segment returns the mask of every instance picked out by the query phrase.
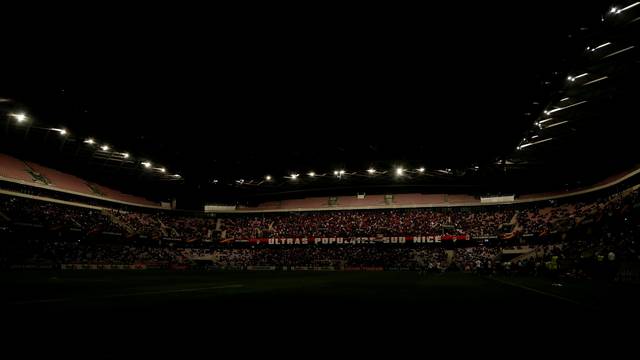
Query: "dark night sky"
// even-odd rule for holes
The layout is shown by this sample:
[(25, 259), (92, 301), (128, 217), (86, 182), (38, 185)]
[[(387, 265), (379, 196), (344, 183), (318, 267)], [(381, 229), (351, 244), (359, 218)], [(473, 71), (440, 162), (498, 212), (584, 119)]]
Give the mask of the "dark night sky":
[(244, 9), (233, 12), (143, 8), (119, 12), (94, 12), (89, 17), (70, 16), (34, 33), (20, 33), (21, 50), (2, 56), (7, 75), (0, 85), (0, 96), (17, 100), (38, 122), (67, 127), (74, 135), (100, 138), (119, 148), (161, 163), (197, 183), (216, 177), (260, 177), (267, 173), (276, 175), (342, 166), (365, 169), (370, 163), (384, 166), (403, 161), (438, 167), (488, 163), (512, 151), (531, 122), (523, 114), (542, 110), (532, 103), (546, 101), (555, 81), (565, 76), (582, 44), (579, 40), (596, 25), (612, 3), (587, 1), (553, 2), (526, 1), (508, 5), (479, 2), (473, 5), (445, 2), (412, 9), (360, 8), (316, 9)]

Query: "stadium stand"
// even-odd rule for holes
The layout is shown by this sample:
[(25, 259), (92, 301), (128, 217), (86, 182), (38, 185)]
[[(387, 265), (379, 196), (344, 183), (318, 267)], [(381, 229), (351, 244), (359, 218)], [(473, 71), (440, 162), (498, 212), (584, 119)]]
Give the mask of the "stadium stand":
[(158, 207), (157, 203), (138, 196), (131, 195), (120, 192), (101, 185), (91, 183), (72, 175), (68, 174), (31, 162), (24, 162), (13, 157), (4, 154), (0, 154), (0, 180), (11, 181), (16, 181), (27, 184), (44, 186), (50, 189), (65, 192), (100, 198), (106, 200), (113, 200), (131, 204), (154, 207)]
[(0, 154), (0, 177), (22, 181), (30, 183), (35, 181), (29, 173), (25, 163), (8, 155)]

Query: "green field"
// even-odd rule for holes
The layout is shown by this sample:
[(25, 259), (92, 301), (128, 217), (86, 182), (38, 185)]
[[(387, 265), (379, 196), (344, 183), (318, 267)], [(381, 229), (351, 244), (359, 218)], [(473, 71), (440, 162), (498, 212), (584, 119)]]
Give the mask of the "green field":
[(180, 272), (150, 271), (132, 272), (69, 271), (65, 272), (17, 272), (0, 274), (4, 310), (15, 311), (50, 311), (54, 312), (75, 311), (140, 311), (179, 311), (186, 308), (196, 311), (210, 312), (220, 308), (257, 313), (262, 311), (306, 308), (315, 312), (335, 310), (357, 312), (362, 309), (376, 308), (380, 311), (407, 311), (421, 309), (492, 311), (593, 311), (636, 311), (640, 293), (638, 286), (583, 281), (563, 282), (561, 287), (553, 286), (551, 279), (515, 277), (489, 277), (471, 274), (453, 273), (425, 275), (409, 272)]
[[(151, 353), (164, 358), (166, 349), (202, 353), (210, 358), (213, 350), (227, 346), (235, 351), (280, 354), (293, 346), (303, 348), (302, 353), (329, 348), (327, 357), (346, 346), (358, 351), (376, 352), (379, 347), (420, 351), (426, 346), (438, 346), (444, 341), (465, 343), (484, 338), (492, 344), (506, 344), (509, 337), (515, 345), (527, 339), (566, 339), (567, 334), (599, 337), (626, 326), (604, 326), (596, 323), (602, 321), (635, 324), (640, 294), (637, 286), (576, 281), (557, 287), (549, 279), (508, 277), (493, 278), (461, 273), (422, 275), (410, 272), (275, 272), (67, 271), (63, 272), (16, 272), (0, 274), (2, 311), (1, 323), (5, 331), (4, 343), (33, 354), (68, 356), (74, 354), (82, 358), (120, 358), (132, 356), (132, 349), (144, 359)], [(464, 349), (481, 349), (464, 345)], [(448, 348), (457, 351), (458, 344)]]

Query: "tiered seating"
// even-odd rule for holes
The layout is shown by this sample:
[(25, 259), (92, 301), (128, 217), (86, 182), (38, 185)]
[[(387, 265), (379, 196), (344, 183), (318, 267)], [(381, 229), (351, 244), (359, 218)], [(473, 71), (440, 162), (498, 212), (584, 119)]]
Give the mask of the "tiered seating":
[(385, 205), (384, 199), (384, 195), (368, 195), (363, 199), (359, 199), (355, 196), (344, 196), (338, 198), (338, 206), (355, 206), (353, 207), (362, 206), (378, 206)]
[(480, 201), (472, 196), (470, 195), (463, 195), (458, 194), (454, 195), (448, 195), (447, 199), (449, 204), (463, 204), (480, 203)]
[[(99, 196), (104, 198), (142, 205), (151, 206), (156, 206), (159, 204), (141, 197), (127, 194), (96, 184), (89, 184), (84, 180), (75, 176), (68, 174), (31, 162), (24, 162), (13, 157), (4, 154), (0, 154), (0, 177), (11, 180), (17, 180), (25, 182), (51, 186), (57, 190), (70, 191), (84, 195)], [(37, 179), (38, 175), (34, 175), (30, 171), (43, 177)]]
[(33, 182), (34, 180), (29, 173), (25, 164), (21, 161), (12, 157), (0, 153), (0, 177), (28, 182)]
[(418, 204), (423, 205), (430, 204), (428, 205), (439, 204), (444, 204), (445, 202), (444, 194), (399, 194), (394, 196), (394, 204), (401, 205), (416, 205)]
[(143, 205), (156, 206), (157, 204), (149, 200), (136, 196), (123, 193), (119, 191), (108, 188), (100, 185), (94, 184), (94, 185), (102, 195), (108, 198), (125, 202), (134, 203)]
[(72, 175), (67, 174), (30, 162), (26, 163), (33, 169), (44, 176), (51, 181), (51, 185), (61, 189), (89, 195), (96, 195), (87, 184), (86, 182), (79, 178)]

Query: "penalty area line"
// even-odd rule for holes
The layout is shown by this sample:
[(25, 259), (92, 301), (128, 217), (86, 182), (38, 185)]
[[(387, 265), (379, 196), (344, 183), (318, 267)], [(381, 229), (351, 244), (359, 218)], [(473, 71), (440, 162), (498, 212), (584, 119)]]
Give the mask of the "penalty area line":
[(222, 289), (241, 288), (245, 286), (241, 284), (232, 284), (230, 285), (226, 285), (203, 287), (179, 289), (174, 290), (152, 291), (138, 292), (130, 293), (114, 294), (88, 297), (70, 298), (46, 299), (21, 301), (10, 303), (10, 305), (22, 305), (46, 303), (51, 303), (78, 300), (94, 300), (116, 298), (132, 297), (139, 296), (158, 295), (180, 293), (197, 292), (211, 290)]
[(577, 305), (583, 307), (596, 309), (592, 307), (579, 302), (572, 299), (533, 288), (527, 286), (514, 283), (507, 281), (489, 277), (485, 277), (485, 278), (507, 285), (525, 290), (531, 292), (550, 297)]

